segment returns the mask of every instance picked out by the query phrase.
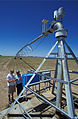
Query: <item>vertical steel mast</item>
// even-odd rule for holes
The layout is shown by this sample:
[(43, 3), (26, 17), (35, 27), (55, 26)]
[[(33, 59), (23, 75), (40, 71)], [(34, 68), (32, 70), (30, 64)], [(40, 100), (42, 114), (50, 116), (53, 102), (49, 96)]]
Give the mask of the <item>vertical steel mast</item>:
[[(74, 104), (72, 95), (72, 91), (70, 82), (70, 78), (68, 68), (67, 58), (65, 48), (64, 38), (68, 37), (67, 36), (67, 32), (64, 28), (63, 24), (62, 23), (62, 19), (60, 22), (56, 22), (54, 25), (55, 32), (55, 36), (58, 40), (58, 55), (56, 55), (60, 58), (56, 61), (58, 62), (57, 67), (56, 71), (57, 69), (57, 79), (63, 80), (68, 82), (68, 86), (66, 83), (65, 85), (66, 99), (67, 103), (67, 107), (69, 116), (71, 116), (73, 119), (75, 115)], [(56, 102), (56, 106), (60, 108), (61, 108), (62, 94), (62, 90), (63, 84), (59, 82), (57, 84)], [(54, 15), (55, 19), (61, 18), (61, 20), (64, 16), (64, 10), (63, 8), (59, 8), (58, 12), (58, 14), (56, 10), (54, 13), (55, 13)]]
[[(62, 19), (64, 16), (65, 15), (64, 8), (60, 7), (62, 8), (57, 9), (59, 10), (54, 11), (54, 20), (51, 25), (49, 29), (45, 30), (44, 30), (43, 34), (30, 43), (26, 45), (20, 50), (18, 51), (17, 56), (21, 54), (19, 53), (26, 47), (33, 43), (44, 36), (47, 36), (49, 34), (55, 33), (55, 37), (58, 39), (54, 46), (52, 47), (44, 59), (38, 67), (34, 73), (34, 74), (27, 83), (22, 91), (19, 95), (15, 100), (14, 102), (7, 112), (6, 115), (8, 114), (15, 104), (17, 102), (24, 111), (26, 115), (28, 115), (29, 118), (32, 119), (32, 118), (29, 114), (22, 106), (19, 102), (18, 100), (26, 89), (27, 89), (38, 97), (42, 100), (47, 103), (51, 106), (53, 107), (58, 111), (62, 113), (68, 117), (72, 119), (77, 119), (77, 117), (75, 117), (75, 111), (73, 98), (72, 93), (71, 83), (75, 81), (77, 81), (77, 79), (70, 81), (69, 71), (68, 69), (68, 65), (67, 58), (68, 60), (67, 53), (65, 48), (66, 46), (68, 50), (70, 53), (68, 54), (71, 54), (73, 58), (76, 62), (78, 65), (78, 61), (76, 57), (73, 52), (64, 39), (67, 37), (67, 30), (65, 30), (62, 22)], [(55, 59), (57, 60), (56, 67), (55, 76), (54, 78), (50, 77), (48, 77), (49, 80), (53, 80), (53, 88), (52, 93), (54, 92), (55, 82), (56, 80), (57, 82), (56, 99), (56, 105), (51, 102), (46, 98), (36, 92), (32, 90), (29, 86), (31, 82), (35, 76), (39, 71), (47, 59)], [(62, 93), (63, 88), (63, 84), (65, 86), (65, 90), (67, 106), (67, 113), (66, 111), (62, 109), (62, 97), (63, 91)], [(58, 44), (58, 49), (57, 53), (54, 54), (57, 54), (57, 58), (49, 57), (52, 53), (57, 44)], [(48, 22), (44, 20), (43, 23), (47, 23)], [(43, 80), (43, 82), (47, 82), (47, 80)], [(36, 82), (39, 83), (41, 82)], [(47, 77), (46, 75), (45, 77)]]

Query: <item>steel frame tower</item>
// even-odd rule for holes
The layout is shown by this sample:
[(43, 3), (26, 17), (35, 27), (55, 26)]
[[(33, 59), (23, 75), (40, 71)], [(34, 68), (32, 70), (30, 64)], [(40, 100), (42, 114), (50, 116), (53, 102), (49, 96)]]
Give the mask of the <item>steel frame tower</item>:
[[(78, 61), (76, 57), (73, 52), (64, 39), (65, 38), (67, 37), (67, 30), (65, 30), (63, 25), (62, 20), (58, 21), (57, 20), (57, 19), (65, 17), (64, 16), (64, 9), (62, 8), (60, 8), (57, 14), (57, 11), (54, 12), (54, 19), (55, 19), (52, 23), (51, 27), (43, 34), (42, 33), (42, 37), (45, 36), (49, 35), (47, 34), (52, 34), (53, 32), (55, 33), (55, 37), (58, 39), (54, 46), (51, 48), (49, 52), (44, 59), (37, 69), (34, 73), (34, 75), (33, 75), (25, 86), (21, 93), (19, 95), (16, 99), (15, 101), (9, 109), (6, 114), (7, 115), (11, 109), (12, 109), (16, 102), (17, 102), (22, 109), (29, 118), (32, 119), (32, 118), (29, 114), (22, 106), (19, 102), (18, 100), (21, 96), (23, 92), (27, 89), (37, 96), (42, 100), (47, 103), (53, 107), (58, 111), (62, 113), (68, 117), (69, 118), (73, 119), (77, 119), (77, 116), (75, 115), (75, 111), (73, 99), (71, 86), (72, 82), (74, 82), (78, 79), (70, 81), (70, 79), (68, 67), (68, 61), (67, 63), (68, 58), (67, 55), (71, 54), (78, 65)], [(48, 76), (44, 76), (49, 78), (49, 80), (53, 80), (54, 81), (53, 86), (53, 93), (54, 91), (55, 81), (57, 81), (57, 85), (56, 98), (56, 105), (55, 105), (47, 99), (43, 97), (39, 94), (38, 94), (29, 87), (28, 87), (35, 76), (39, 71), (40, 69), (47, 59), (56, 59), (57, 61), (56, 65), (55, 78), (50, 77)], [(66, 99), (67, 105), (67, 112), (63, 110), (61, 106), (62, 96), (62, 88), (64, 84), (65, 86)], [(56, 54), (57, 56), (56, 58), (50, 57), (49, 57), (52, 53), (52, 52), (56, 46), (58, 43), (58, 50)], [(69, 52), (70, 53), (67, 53), (65, 47), (67, 47), (67, 48)], [(42, 81), (45, 82), (46, 82), (46, 80)], [(24, 116), (26, 117), (25, 114)], [(40, 83), (39, 81), (38, 83)], [(41, 39), (41, 36), (40, 37)], [(17, 54), (18, 56), (18, 53)]]

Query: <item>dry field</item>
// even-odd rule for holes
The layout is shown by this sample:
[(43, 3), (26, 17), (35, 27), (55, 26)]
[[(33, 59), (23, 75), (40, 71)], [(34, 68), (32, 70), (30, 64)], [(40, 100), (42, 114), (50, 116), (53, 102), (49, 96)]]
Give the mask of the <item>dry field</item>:
[[(31, 57), (23, 58), (22, 60), (20, 59), (15, 59), (12, 57), (4, 57), (0, 56), (0, 111), (3, 109), (5, 109), (7, 104), (8, 104), (8, 95), (7, 84), (6, 77), (9, 72), (10, 69), (14, 69), (15, 72), (17, 69), (21, 71), (22, 75), (23, 74), (27, 73), (27, 71), (32, 69), (34, 68), (36, 69), (39, 65), (43, 59), (44, 58), (40, 58), (36, 57), (37, 58)], [(45, 62), (41, 70), (46, 69), (50, 69), (54, 70), (55, 69), (55, 65), (56, 61), (54, 60), (47, 60), (46, 63)], [(78, 71), (78, 67), (74, 61), (70, 61), (68, 62), (69, 66), (69, 69), (74, 71)], [(70, 74), (71, 79), (78, 78), (78, 74), (74, 75), (75, 74), (71, 75)], [(73, 89), (76, 93), (78, 89), (78, 88), (77, 86), (73, 86)], [(54, 74), (54, 73), (55, 72), (51, 73)], [(16, 98), (16, 93), (15, 96)]]

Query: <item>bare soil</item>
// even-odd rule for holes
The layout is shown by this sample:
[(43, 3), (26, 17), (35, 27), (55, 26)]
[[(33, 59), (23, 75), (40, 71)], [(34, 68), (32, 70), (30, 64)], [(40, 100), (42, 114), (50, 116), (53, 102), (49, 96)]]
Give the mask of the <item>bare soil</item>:
[[(20, 70), (22, 74), (26, 74), (28, 70), (35, 69), (37, 68), (43, 59), (44, 58), (37, 58), (39, 57), (34, 58), (34, 57), (23, 58), (22, 60), (20, 59), (15, 59), (12, 57), (2, 57), (1, 55), (0, 60), (0, 111), (6, 108), (6, 107), (8, 103), (8, 91), (6, 77), (9, 72), (10, 69), (14, 69), (15, 72), (13, 73), (15, 73), (17, 69)], [(54, 60), (47, 60), (45, 64), (44, 62), (43, 68), (42, 66), (41, 70), (47, 69), (51, 69), (54, 70), (55, 68), (56, 61)], [(74, 61), (68, 61), (68, 64), (70, 68), (69, 69), (74, 71), (78, 71), (78, 67)], [(70, 73), (70, 78), (73, 79), (74, 79), (78, 78), (78, 74), (74, 74), (76, 75), (72, 74), (72, 76)], [(73, 86), (72, 89), (74, 92), (78, 92), (78, 86)], [(54, 75), (54, 72), (52, 72), (52, 75)], [(15, 92), (15, 96), (16, 98), (16, 94)]]

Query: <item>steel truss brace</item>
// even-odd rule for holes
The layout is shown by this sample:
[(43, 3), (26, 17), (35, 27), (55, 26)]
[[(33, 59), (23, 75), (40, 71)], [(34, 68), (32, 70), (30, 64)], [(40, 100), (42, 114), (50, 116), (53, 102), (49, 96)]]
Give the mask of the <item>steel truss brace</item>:
[[(54, 49), (58, 43), (58, 40), (55, 44), (50, 50), (44, 59), (35, 72), (35, 73), (30, 79), (21, 92), (17, 98), (16, 98), (14, 102), (8, 110), (6, 114), (4, 115), (8, 115), (8, 114), (13, 107), (16, 103), (17, 102), (18, 102), (18, 100), (21, 96), (22, 94), (29, 85), (31, 81), (32, 81), (35, 76), (37, 72), (39, 72), (40, 69), (45, 62), (46, 60), (46, 58), (48, 58), (50, 54)], [(28, 114), (27, 111), (26, 114)], [(29, 118), (31, 119), (31, 117)], [(18, 104), (19, 104), (20, 103), (18, 103)], [(23, 107), (23, 109), (24, 109), (24, 108)]]
[[(22, 111), (23, 110), (26, 115), (27, 113), (27, 116), (31, 119), (32, 119), (32, 118), (26, 110), (25, 108), (24, 110), (24, 108), (19, 102), (18, 100), (17, 102), (20, 107), (21, 109), (22, 107)], [(23, 114), (23, 115), (25, 118), (27, 117)]]
[[(68, 116), (72, 118), (70, 119), (74, 119), (75, 118), (75, 114), (74, 105), (72, 94), (71, 84), (69, 74), (67, 61), (67, 57), (66, 56), (64, 43), (65, 43), (63, 38), (61, 38), (63, 37), (59, 38), (58, 47), (58, 57), (60, 57), (60, 59), (58, 59), (58, 63), (56, 64), (57, 66), (56, 70), (57, 70), (56, 74), (57, 72), (56, 76), (57, 74), (57, 79), (63, 80), (68, 82), (67, 86), (65, 83), (66, 100), (67, 102)], [(59, 82), (57, 82), (57, 86), (56, 101), (56, 106), (59, 108), (61, 108), (62, 94), (62, 84)], [(74, 58), (74, 55), (73, 56)], [(62, 59), (63, 58), (65, 59)]]
[[(55, 44), (51, 49), (42, 62), (34, 73), (34, 75), (33, 75), (25, 86), (24, 88), (19, 95), (15, 100), (14, 102), (7, 112), (6, 115), (8, 114), (15, 104), (17, 102), (22, 109), (28, 116), (30, 119), (32, 119), (30, 115), (26, 111), (18, 101), (18, 100), (21, 96), (23, 92), (27, 89), (29, 90), (45, 102), (46, 102), (53, 107), (68, 117), (71, 118), (75, 117), (74, 114), (75, 116), (74, 110), (73, 101), (72, 97), (71, 84), (69, 76), (68, 68), (67, 63), (67, 57), (65, 55), (64, 43), (63, 40), (58, 40)], [(63, 46), (61, 46), (61, 50), (59, 48), (58, 54), (60, 55), (57, 55), (63, 59), (61, 60), (62, 59), (58, 59), (57, 64), (56, 70), (57, 70), (55, 74), (55, 78), (53, 78), (45, 76), (45, 77), (50, 78), (47, 80), (54, 80), (58, 82), (57, 91), (57, 95), (56, 99), (59, 101), (56, 100), (56, 104), (57, 105), (54, 105), (49, 101), (45, 98), (41, 96), (32, 90), (33, 89), (28, 88), (28, 87), (35, 76), (39, 71), (42, 66), (45, 62), (51, 53), (59, 42), (61, 43), (59, 44)], [(61, 89), (62, 83), (66, 84), (65, 85), (66, 97), (67, 101), (68, 113), (64, 111), (66, 110), (61, 109), (61, 107), (59, 108), (58, 104), (60, 103), (61, 93), (63, 92), (60, 92), (60, 97), (59, 97), (58, 92), (58, 89)], [(62, 73), (64, 74), (64, 80), (60, 80), (62, 76), (61, 72)], [(60, 56), (61, 51), (62, 50), (62, 54)], [(64, 60), (63, 58), (64, 56)], [(39, 81), (38, 83), (40, 83)], [(58, 65), (59, 64), (61, 65)], [(58, 96), (59, 98), (59, 99), (58, 98)]]
[(49, 101), (49, 100), (38, 94), (30, 88), (28, 86), (27, 89), (38, 97), (45, 102), (56, 109), (60, 112), (67, 116), (67, 117), (72, 118), (68, 115), (67, 111), (66, 113), (63, 109), (57, 107), (56, 105), (52, 104), (53, 103)]
[(65, 40), (63, 40), (71, 54), (75, 60), (78, 65), (78, 61), (75, 55), (71, 49), (68, 45)]
[[(17, 102), (20, 107), (29, 118), (32, 119), (32, 118), (26, 110), (27, 109), (23, 109), (25, 108), (20, 104), (18, 100), (21, 96), (22, 94), (26, 89), (25, 86), (24, 88), (19, 95), (15, 100), (14, 102), (5, 115), (9, 115), (8, 114), (13, 107), (16, 103)], [(23, 115), (25, 118), (27, 117), (23, 114)]]
[(65, 85), (66, 96), (67, 104), (68, 112), (69, 116), (74, 118), (75, 116), (74, 103), (72, 95), (72, 91), (71, 86), (69, 73), (68, 69), (67, 58), (65, 54), (64, 40), (62, 40), (61, 43), (62, 56), (66, 57), (64, 58), (66, 59), (62, 60), (62, 65), (64, 78), (64, 81), (68, 81), (69, 82), (68, 85)]

